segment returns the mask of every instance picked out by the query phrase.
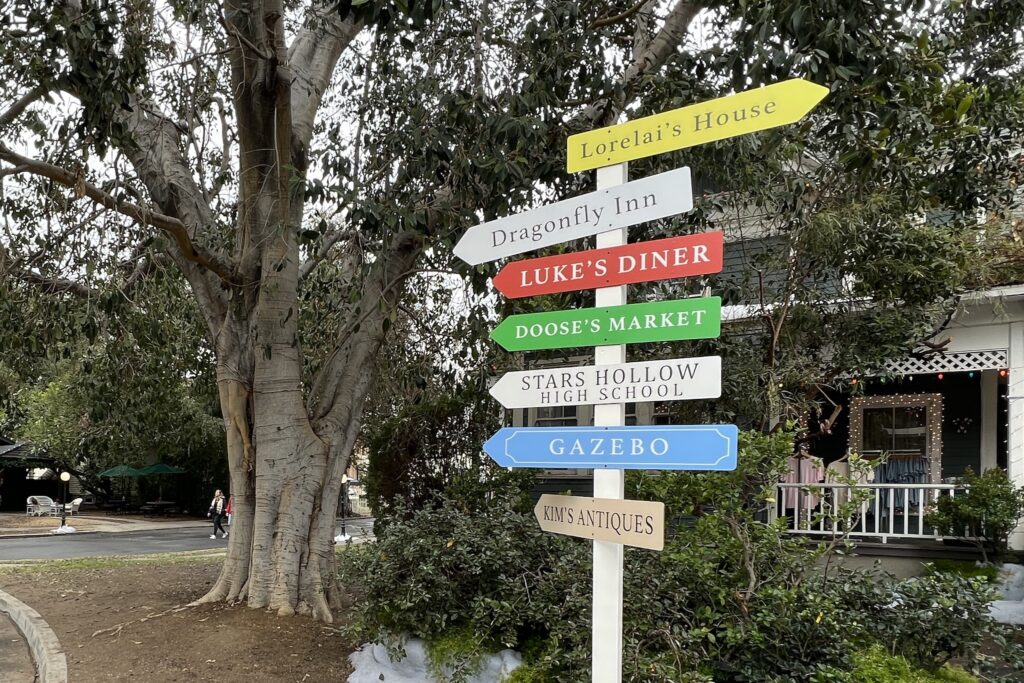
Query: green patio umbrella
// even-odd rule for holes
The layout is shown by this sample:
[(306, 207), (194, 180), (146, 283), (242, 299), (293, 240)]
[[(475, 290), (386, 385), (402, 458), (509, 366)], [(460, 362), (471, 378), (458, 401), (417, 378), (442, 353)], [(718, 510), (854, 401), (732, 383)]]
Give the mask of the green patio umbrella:
[[(181, 474), (186, 472), (186, 469), (163, 463), (157, 463), (143, 468), (138, 471), (141, 476), (175, 474)], [(158, 481), (158, 500), (162, 500), (162, 484), (163, 480), (162, 476)]]
[(122, 464), (109, 469), (99, 474), (98, 476), (105, 477), (128, 477), (139, 476), (143, 473), (141, 471), (126, 465)]
[[(99, 474), (100, 477), (118, 478), (135, 477), (141, 476), (141, 471), (126, 465), (121, 464), (107, 470)], [(124, 484), (122, 484), (122, 490), (121, 495), (127, 498)]]
[(182, 468), (162, 463), (157, 463), (140, 469), (138, 471), (140, 475), (182, 474), (186, 472), (186, 470)]

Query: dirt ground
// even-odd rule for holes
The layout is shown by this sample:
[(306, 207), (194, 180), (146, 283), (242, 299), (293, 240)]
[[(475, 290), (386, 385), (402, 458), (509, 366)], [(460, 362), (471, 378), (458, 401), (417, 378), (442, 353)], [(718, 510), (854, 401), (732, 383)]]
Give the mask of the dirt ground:
[(152, 683), (211, 681), (222, 683), (344, 681), (350, 671), (347, 657), (354, 647), (339, 633), (340, 619), (333, 625), (324, 625), (303, 617), (282, 618), (266, 611), (220, 605), (188, 608), (184, 605), (204, 594), (216, 577), (220, 562), (206, 558), (173, 563), (125, 562), (123, 566), (97, 567), (82, 563), (53, 568), (0, 573), (0, 587), (35, 608), (56, 632), (68, 658), (70, 681), (78, 683), (105, 681), (144, 681)]

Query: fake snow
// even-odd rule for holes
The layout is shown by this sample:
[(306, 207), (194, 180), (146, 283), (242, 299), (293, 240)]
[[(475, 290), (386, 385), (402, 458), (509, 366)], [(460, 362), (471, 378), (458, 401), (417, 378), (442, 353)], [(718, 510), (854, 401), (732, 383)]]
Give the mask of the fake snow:
[(1001, 568), (1001, 575), (1002, 581), (998, 591), (1002, 599), (994, 601), (990, 606), (990, 615), (998, 622), (1011, 625), (1024, 625), (1024, 565), (1012, 564), (1004, 564)]
[(64, 534), (75, 533), (76, 529), (71, 526), (66, 526), (62, 527), (59, 527), (51, 531), (54, 534)]
[[(428, 673), (427, 654), (424, 642), (418, 639), (409, 639), (404, 646), (406, 656), (398, 662), (392, 661), (383, 645), (372, 643), (366, 644), (348, 657), (354, 670), (348, 679), (348, 683), (429, 683), (436, 683), (436, 679)], [(522, 655), (512, 650), (504, 650), (499, 653), (486, 657), (481, 672), (468, 679), (468, 683), (501, 683), (522, 663)]]
[(353, 539), (350, 535), (346, 534), (340, 534), (335, 536), (334, 540), (336, 544), (341, 544)]

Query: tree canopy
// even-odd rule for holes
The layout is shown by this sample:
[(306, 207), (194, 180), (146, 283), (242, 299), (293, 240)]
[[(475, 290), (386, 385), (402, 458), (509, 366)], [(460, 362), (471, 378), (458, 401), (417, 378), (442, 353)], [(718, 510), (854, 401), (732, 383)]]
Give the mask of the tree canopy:
[[(567, 134), (794, 76), (829, 87), (827, 101), (798, 125), (636, 162), (634, 178), (687, 163), (701, 182), (696, 211), (635, 232), (634, 238), (723, 227), (742, 244), (761, 243), (764, 253), (744, 277), (653, 288), (649, 294), (680, 295), (708, 285), (752, 306), (751, 322), (720, 342), (733, 364), (724, 410), (767, 425), (804, 405), (805, 386), (821, 369), (868, 365), (907, 346), (943, 320), (943, 306), (969, 285), (980, 211), (996, 222), (1008, 211), (1020, 140), (1022, 2), (987, 5), (890, 1), (713, 3), (549, 0), (527, 3), (446, 3), (237, 0), (201, 4), (174, 0), (12, 0), (0, 26), (0, 78), (11, 85), (0, 107), (0, 281), (6, 300), (41, 313), (3, 331), (7, 347), (84, 359), (138, 334), (172, 346), (138, 344), (145, 354), (210, 363), (220, 401), (237, 512), (224, 573), (208, 597), (330, 618), (333, 522), (344, 468), (356, 442), (387, 338), (446, 301), (437, 272), (455, 272), (482, 296), (494, 266), (469, 268), (453, 260), (450, 246), (471, 224), (590, 188), (591, 174), (564, 173)], [(493, 315), (489, 298), (472, 298), (458, 343), (437, 353), (470, 369), (491, 355), (481, 339)], [(585, 296), (498, 305), (499, 311), (587, 302)]]

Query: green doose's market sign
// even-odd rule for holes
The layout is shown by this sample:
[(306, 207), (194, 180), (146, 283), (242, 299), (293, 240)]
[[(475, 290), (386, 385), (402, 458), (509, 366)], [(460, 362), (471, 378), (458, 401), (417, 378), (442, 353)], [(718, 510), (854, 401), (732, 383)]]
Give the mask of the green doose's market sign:
[(715, 338), (720, 335), (721, 303), (720, 297), (706, 297), (598, 308), (588, 308), (510, 316), (492, 331), (491, 338), (508, 351), (520, 351)]

